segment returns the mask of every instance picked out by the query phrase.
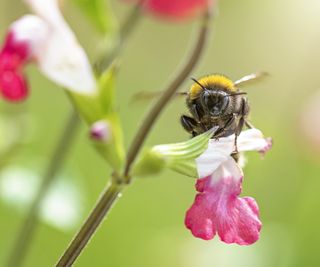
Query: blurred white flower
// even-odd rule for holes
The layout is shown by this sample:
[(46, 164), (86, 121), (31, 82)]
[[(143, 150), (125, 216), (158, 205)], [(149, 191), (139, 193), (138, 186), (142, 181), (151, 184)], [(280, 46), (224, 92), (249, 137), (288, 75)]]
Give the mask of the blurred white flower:
[[(83, 195), (79, 188), (77, 187), (69, 181), (69, 180), (59, 178), (52, 185), (42, 203), (39, 213), (39, 218), (46, 223), (59, 229), (65, 231), (72, 229), (80, 222), (83, 214), (83, 204), (84, 202)], [(26, 169), (15, 167), (10, 167), (2, 172), (0, 176), (0, 200), (9, 205), (17, 209), (21, 212), (26, 212), (35, 197), (40, 185), (41, 180), (37, 174)]]
[(37, 63), (41, 71), (49, 78), (60, 85), (78, 93), (85, 94), (96, 94), (96, 82), (88, 59), (83, 49), (78, 43), (74, 34), (65, 21), (58, 7), (58, 0), (24, 0), (29, 5), (36, 15), (26, 15), (14, 22), (10, 27), (4, 44), (0, 54), (0, 90), (5, 98), (12, 101), (18, 101), (24, 99), (28, 92), (28, 88), (26, 80), (23, 74), (23, 69), (26, 64), (33, 60)]

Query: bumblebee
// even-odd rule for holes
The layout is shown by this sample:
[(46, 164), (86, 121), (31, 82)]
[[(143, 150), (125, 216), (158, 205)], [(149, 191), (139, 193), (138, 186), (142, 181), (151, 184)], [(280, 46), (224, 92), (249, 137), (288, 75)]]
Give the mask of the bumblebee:
[(186, 103), (191, 116), (183, 115), (179, 118), (184, 129), (194, 137), (214, 127), (218, 127), (214, 133), (213, 138), (227, 137), (235, 133), (235, 153), (237, 153), (237, 138), (245, 125), (249, 128), (253, 127), (248, 121), (247, 119), (250, 109), (248, 101), (246, 97), (246, 92), (241, 91), (238, 86), (258, 78), (265, 75), (265, 73), (260, 73), (256, 74), (250, 74), (234, 82), (225, 76), (219, 74), (215, 74), (203, 77), (198, 80), (191, 78), (194, 82), (189, 91), (185, 93), (186, 97)]
[[(234, 154), (237, 154), (237, 138), (241, 132), (244, 126), (251, 128), (254, 126), (248, 121), (248, 116), (250, 109), (248, 101), (246, 97), (246, 92), (240, 90), (240, 87), (254, 80), (265, 77), (268, 73), (261, 72), (247, 75), (234, 82), (224, 75), (218, 74), (214, 74), (202, 77), (198, 80), (191, 78), (194, 82), (189, 91), (176, 93), (176, 96), (186, 96), (186, 103), (191, 115), (181, 115), (180, 120), (181, 124), (186, 131), (190, 133), (193, 137), (205, 132), (215, 127), (219, 127), (213, 134), (212, 138), (226, 137), (235, 134), (235, 149)], [(134, 99), (151, 99), (158, 96), (163, 92), (141, 92), (135, 95)]]

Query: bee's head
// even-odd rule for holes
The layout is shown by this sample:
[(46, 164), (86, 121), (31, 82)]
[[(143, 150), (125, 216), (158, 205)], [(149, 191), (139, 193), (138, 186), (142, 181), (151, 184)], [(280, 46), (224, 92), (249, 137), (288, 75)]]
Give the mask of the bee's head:
[(197, 112), (200, 117), (206, 114), (213, 117), (218, 117), (224, 114), (228, 108), (232, 103), (234, 99), (231, 98), (241, 95), (247, 94), (244, 92), (236, 91), (236, 89), (231, 81), (225, 77), (220, 75), (213, 75), (208, 77), (203, 78), (199, 81), (193, 78), (191, 78), (197, 86), (193, 86), (190, 91), (190, 98), (195, 100), (199, 106)]
[(200, 102), (203, 108), (206, 112), (212, 116), (216, 117), (222, 115), (226, 110), (229, 104), (230, 100), (230, 95), (225, 92), (221, 90), (212, 90), (204, 89), (200, 96)]

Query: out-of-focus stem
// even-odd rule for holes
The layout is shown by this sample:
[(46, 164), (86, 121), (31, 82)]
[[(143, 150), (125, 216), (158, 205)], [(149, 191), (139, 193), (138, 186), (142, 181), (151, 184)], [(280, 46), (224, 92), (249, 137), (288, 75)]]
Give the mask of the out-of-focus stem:
[(120, 193), (128, 182), (130, 182), (129, 174), (130, 168), (141, 147), (145, 138), (148, 134), (157, 118), (170, 99), (181, 84), (189, 74), (199, 59), (207, 38), (209, 26), (210, 13), (208, 9), (203, 16), (202, 22), (196, 44), (190, 56), (174, 80), (172, 81), (159, 100), (151, 110), (138, 131), (136, 136), (134, 139), (128, 154), (125, 171), (121, 176), (114, 175), (111, 185), (104, 192), (86, 221), (67, 248), (56, 265), (56, 267), (68, 267), (72, 266), (90, 240), (103, 219), (117, 199)]
[(57, 143), (58, 144), (55, 149), (51, 158), (48, 166), (41, 182), (41, 184), (36, 196), (32, 203), (30, 208), (24, 221), (19, 231), (11, 252), (8, 259), (6, 267), (16, 267), (20, 266), (27, 252), (31, 242), (34, 236), (34, 232), (37, 226), (38, 220), (38, 212), (41, 205), (42, 201), (54, 179), (57, 173), (60, 169), (64, 162), (68, 152), (70, 149), (76, 134), (80, 121), (76, 112), (73, 110), (70, 115), (67, 121), (66, 125), (63, 126), (63, 130), (62, 134)]
[(121, 52), (127, 40), (137, 25), (141, 17), (140, 15), (141, 11), (141, 5), (137, 3), (129, 13), (120, 28), (119, 37), (118, 35), (119, 40), (117, 44), (111, 52), (106, 54), (104, 57), (97, 61), (97, 62), (94, 67), (97, 72), (101, 73), (110, 66), (115, 59)]

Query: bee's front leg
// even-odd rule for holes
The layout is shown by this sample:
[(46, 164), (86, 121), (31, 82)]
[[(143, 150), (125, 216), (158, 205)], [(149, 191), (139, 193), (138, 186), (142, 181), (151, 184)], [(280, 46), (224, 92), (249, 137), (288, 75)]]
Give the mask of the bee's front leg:
[[(221, 137), (225, 137), (229, 130), (233, 128), (236, 119), (236, 115), (234, 114), (232, 114), (228, 119), (224, 125), (215, 132), (214, 137), (217, 139)], [(229, 133), (228, 135), (230, 135)]]
[(181, 125), (182, 125), (185, 130), (194, 136), (198, 135), (197, 134), (196, 129), (198, 125), (198, 123), (194, 118), (184, 115), (183, 114), (180, 118)]

